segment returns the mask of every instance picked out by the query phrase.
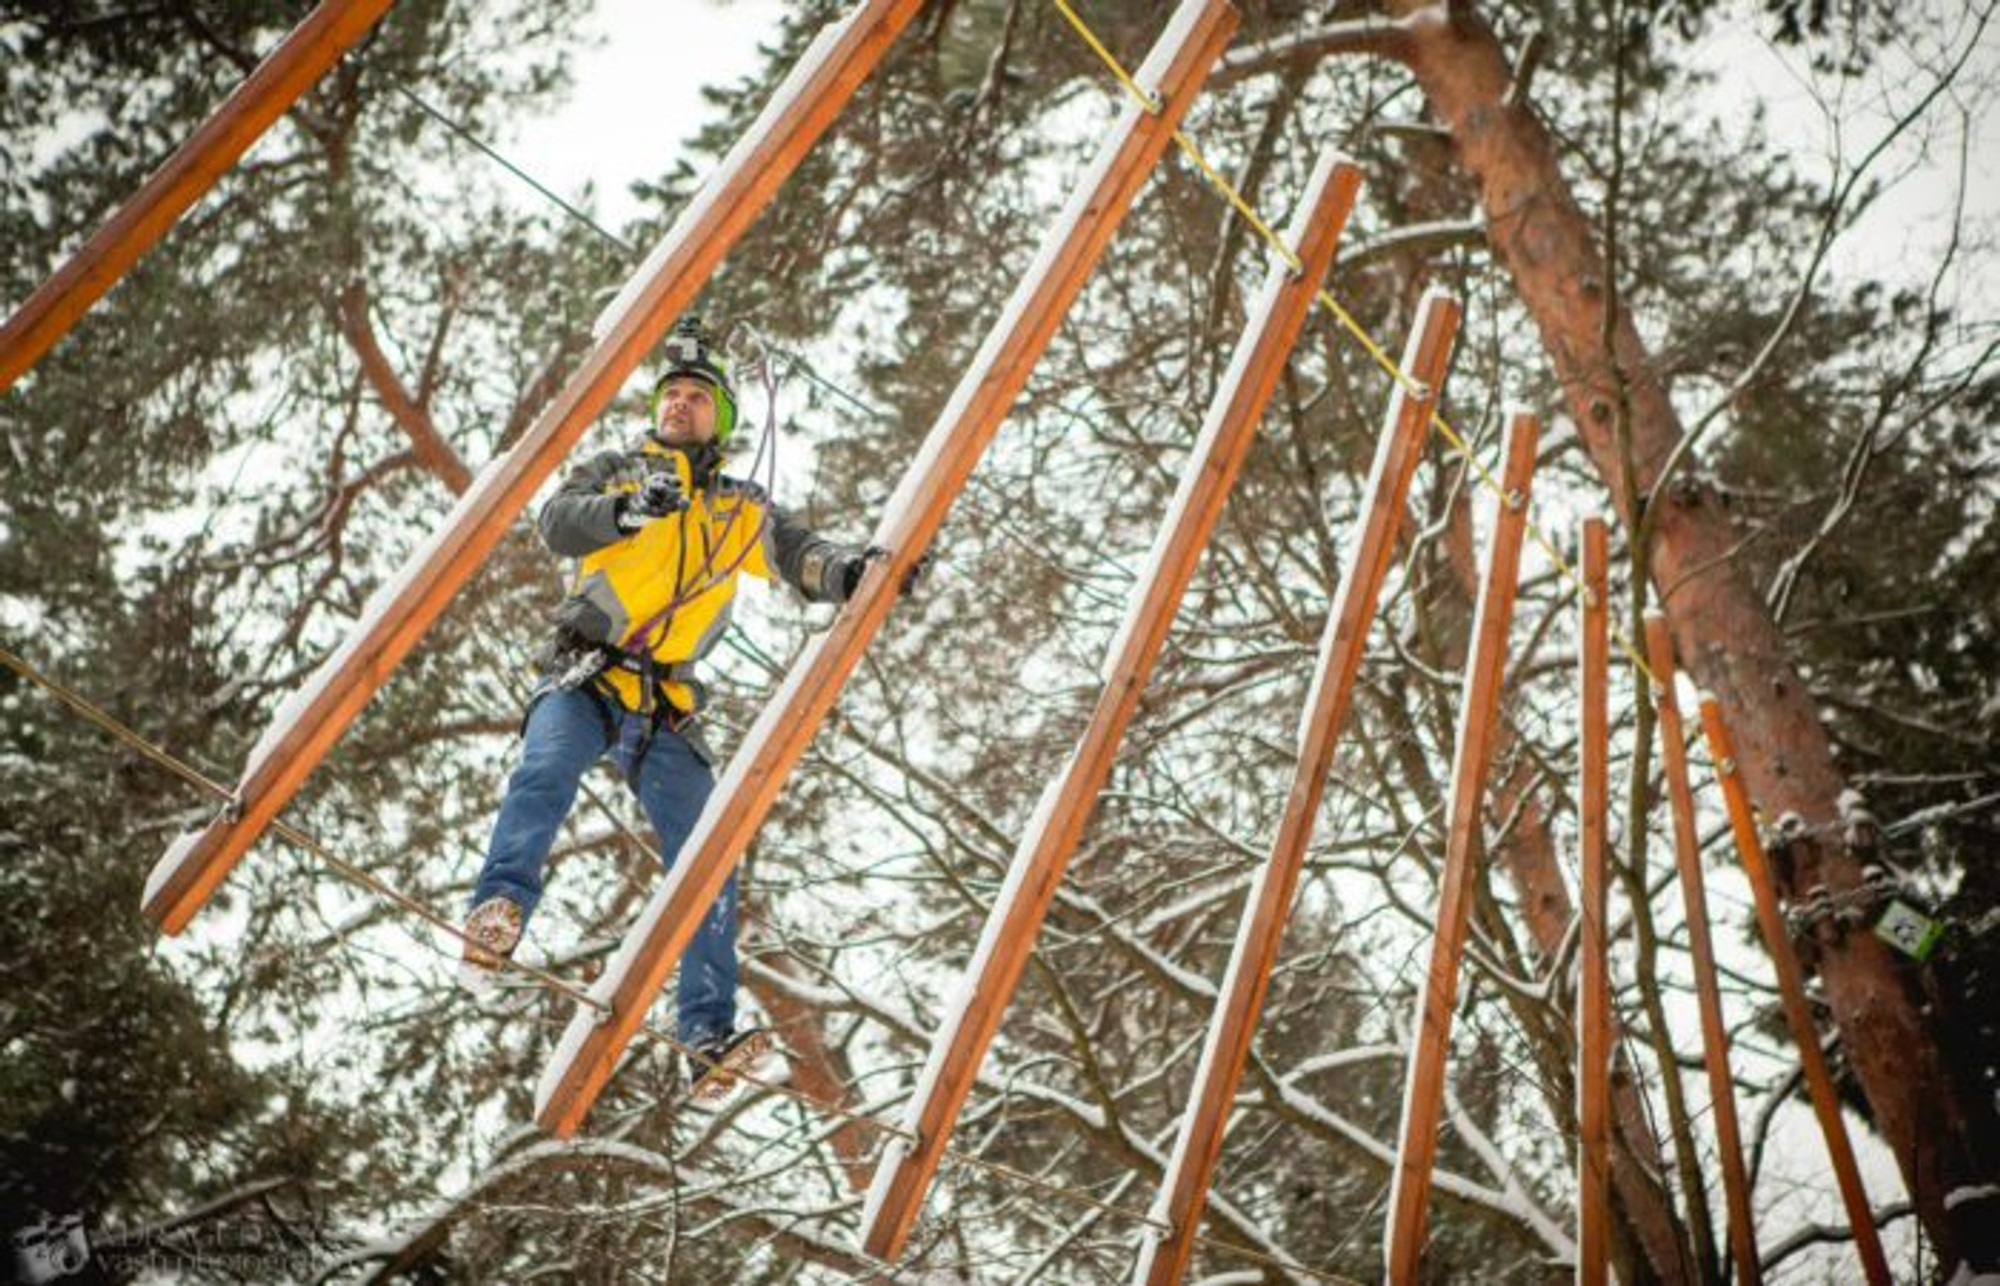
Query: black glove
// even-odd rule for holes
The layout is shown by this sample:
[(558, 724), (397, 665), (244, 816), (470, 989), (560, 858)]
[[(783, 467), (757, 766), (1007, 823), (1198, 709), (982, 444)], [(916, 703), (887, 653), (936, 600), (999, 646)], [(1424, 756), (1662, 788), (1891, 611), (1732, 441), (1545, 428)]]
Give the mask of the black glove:
[[(858, 590), (865, 571), (871, 562), (889, 557), (889, 551), (877, 546), (871, 546), (861, 551), (845, 555), (834, 571), (842, 591), (842, 602), (850, 600)], [(899, 591), (901, 598), (910, 596), (928, 570), (932, 557), (928, 549), (905, 572)]]
[(648, 475), (638, 491), (622, 496), (619, 501), (617, 520), (620, 528), (628, 532), (636, 531), (650, 521), (685, 510), (689, 505), (689, 500), (677, 473), (663, 471)]

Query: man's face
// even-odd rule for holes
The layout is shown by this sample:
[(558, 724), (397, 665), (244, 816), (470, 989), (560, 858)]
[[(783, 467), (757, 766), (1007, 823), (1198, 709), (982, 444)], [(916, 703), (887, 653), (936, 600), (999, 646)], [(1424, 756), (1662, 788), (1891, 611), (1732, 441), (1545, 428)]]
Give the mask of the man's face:
[(670, 445), (690, 446), (710, 442), (715, 434), (717, 408), (713, 389), (704, 381), (688, 376), (677, 376), (668, 380), (660, 394), (656, 424), (657, 435)]

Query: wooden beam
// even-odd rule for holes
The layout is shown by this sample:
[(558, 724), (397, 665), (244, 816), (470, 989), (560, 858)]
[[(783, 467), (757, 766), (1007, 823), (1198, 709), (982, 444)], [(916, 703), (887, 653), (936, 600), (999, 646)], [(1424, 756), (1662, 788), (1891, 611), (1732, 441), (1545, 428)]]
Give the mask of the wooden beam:
[(1427, 1206), (1442, 1114), (1444, 1075), (1458, 979), (1476, 880), (1475, 862), (1483, 855), (1482, 806), (1499, 704), (1539, 429), (1535, 416), (1516, 410), (1510, 418), (1493, 540), (1473, 624), (1472, 645), (1462, 685), (1445, 859), (1430, 963), (1416, 1006), (1418, 1020), (1404, 1101), (1399, 1146), (1391, 1178), (1386, 1274), (1394, 1286), (1412, 1286), (1417, 1281), (1427, 1224)]
[(920, 0), (866, 0), (816, 38), (751, 127), (689, 203), (665, 237), (597, 323), (598, 341), (540, 416), (505, 455), (489, 463), (399, 576), (377, 592), (343, 643), (284, 706), (249, 757), (231, 810), (173, 844), (149, 878), (142, 909), (167, 933), (179, 932), (287, 802), (505, 533), (544, 481), (610, 400), (840, 111), (920, 6)]
[(1809, 1096), (1820, 1125), (1863, 1269), (1870, 1286), (1889, 1286), (1892, 1280), (1841, 1113), (1838, 1093), (1828, 1070), (1805, 989), (1802, 971), (1795, 956), (1747, 792), (1737, 767), (1732, 740), (1719, 704), (1711, 694), (1703, 693), (1699, 699), (1699, 712), (1736, 846), (1752, 891), (1757, 920), (1774, 966), (1785, 1016), (1798, 1048)]
[(872, 542), (886, 551), (830, 628), (810, 642), (741, 743), (676, 862), (592, 992), (608, 1012), (580, 1007), (543, 1075), (535, 1108), (540, 1125), (562, 1136), (575, 1132), (667, 977), (897, 597), (896, 587), (927, 546), (1172, 134), (1234, 28), (1237, 14), (1227, 0), (1184, 0), (1142, 70), (1142, 83), (1160, 95), (1157, 114), (1130, 105), (1111, 128), (1097, 156), (1044, 240), (1040, 253), (971, 364), (888, 505)]
[(383, 15), (393, 0), (323, 0), (266, 57), (116, 213), (15, 311), (0, 330), (0, 394), (12, 386), (231, 168), (247, 149)]
[(1423, 297), (1401, 363), (1422, 391), (1397, 386), (1390, 398), (1368, 485), (1364, 514), (1349, 561), (1324, 626), (1312, 688), (1302, 713), (1295, 770), (1276, 838), (1246, 901), (1175, 1147), (1150, 1215), (1170, 1231), (1147, 1230), (1132, 1280), (1161, 1286), (1180, 1281), (1187, 1272), (1215, 1164), (1221, 1152), (1232, 1106), (1251, 1047), (1286, 923), (1383, 584), (1394, 559), (1397, 535), (1448, 367), (1462, 308), (1452, 296), (1434, 289)]
[(916, 1145), (892, 1141), (877, 1166), (861, 1240), (866, 1251), (890, 1261), (900, 1254), (970, 1089), (1022, 976), (1046, 912), (1089, 819), (1193, 572), (1212, 533), (1262, 415), (1311, 308), (1359, 189), (1360, 171), (1350, 162), (1329, 153), (1320, 157), (1285, 238), (1303, 268), (1293, 273), (1283, 261), (1273, 263), (1208, 411), (1145, 569), (1134, 584), (1121, 630), (1108, 647), (1099, 698), (1077, 746), (1047, 789), (1013, 856), (1009, 871), (957, 993), (963, 999), (941, 1023), (902, 1123)]
[(1609, 1126), (1611, 1027), (1608, 963), (1608, 877), (1607, 826), (1609, 801), (1608, 642), (1608, 547), (1605, 521), (1593, 516), (1582, 523), (1580, 561), (1582, 580), (1579, 632), (1579, 966), (1577, 1001), (1579, 1198), (1576, 1279), (1582, 1286), (1606, 1286), (1609, 1278), (1610, 1131)]
[(1730, 1046), (1722, 1009), (1700, 858), (1700, 845), (1686, 753), (1686, 732), (1675, 689), (1676, 661), (1665, 616), (1657, 611), (1647, 615), (1645, 640), (1661, 739), (1662, 767), (1670, 803), (1677, 870), (1683, 897), (1704, 1047), (1704, 1060), (1729, 1219), (1730, 1242), (1738, 1286), (1760, 1286), (1762, 1282), (1730, 1065)]

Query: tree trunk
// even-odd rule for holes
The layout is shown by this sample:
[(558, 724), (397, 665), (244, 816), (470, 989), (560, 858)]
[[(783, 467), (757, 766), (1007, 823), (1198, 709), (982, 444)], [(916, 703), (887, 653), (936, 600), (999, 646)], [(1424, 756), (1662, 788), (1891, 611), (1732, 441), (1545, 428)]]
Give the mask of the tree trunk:
[[(1639, 492), (1643, 496), (1684, 430), (1628, 313), (1607, 320), (1604, 265), (1593, 228), (1561, 174), (1554, 142), (1527, 105), (1507, 101), (1511, 68), (1491, 29), (1465, 5), (1390, 0), (1406, 38), (1397, 49), (1414, 72), (1480, 195), (1491, 244), (1539, 329), (1585, 447), (1615, 496), (1629, 529), (1635, 517), (1620, 491), (1627, 470), (1614, 433), (1620, 380), (1629, 403), (1630, 444)], [(1802, 820), (1780, 867), (1781, 893), (1791, 903), (1821, 887), (1836, 895), (1862, 885), (1860, 865), (1842, 837), (1839, 801), (1845, 786), (1811, 697), (1786, 656), (1780, 631), (1757, 589), (1730, 557), (1738, 538), (1712, 489), (1690, 485), (1660, 500), (1649, 565), (1686, 667), (1729, 711), (1746, 784), (1768, 815)], [(1893, 1149), (1926, 1231), (1950, 1265), (1979, 1240), (1972, 1225), (1992, 1212), (1988, 1201), (1969, 1201), (1947, 1211), (1946, 1193), (1990, 1181), (1994, 1169), (1974, 1154), (1972, 1123), (1992, 1108), (1955, 1089), (1938, 1041), (1923, 1019), (1921, 979), (1864, 927), (1849, 930), (1825, 918), (1814, 925), (1814, 964), (1876, 1127)], [(1617, 368), (1606, 361), (1606, 334)]]

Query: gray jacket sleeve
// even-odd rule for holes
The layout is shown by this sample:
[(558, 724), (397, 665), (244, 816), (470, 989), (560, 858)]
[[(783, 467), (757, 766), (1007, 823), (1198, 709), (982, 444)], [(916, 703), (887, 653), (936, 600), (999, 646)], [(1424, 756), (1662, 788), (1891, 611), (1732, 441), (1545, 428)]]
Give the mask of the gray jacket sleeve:
[(746, 496), (763, 507), (764, 519), (759, 538), (764, 563), (776, 577), (813, 602), (841, 603), (846, 600), (844, 570), (849, 561), (863, 553), (859, 548), (834, 542), (808, 528), (795, 514), (772, 501), (760, 485), (728, 477), (721, 482), (726, 489)]
[(592, 457), (566, 475), (555, 495), (543, 506), (538, 518), (538, 530), (545, 545), (558, 556), (578, 559), (630, 535), (618, 527), (619, 485), (637, 482), (636, 468), (626, 452), (610, 451)]

